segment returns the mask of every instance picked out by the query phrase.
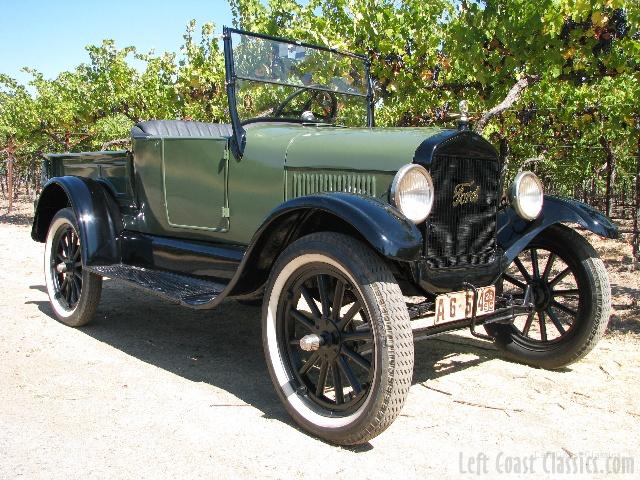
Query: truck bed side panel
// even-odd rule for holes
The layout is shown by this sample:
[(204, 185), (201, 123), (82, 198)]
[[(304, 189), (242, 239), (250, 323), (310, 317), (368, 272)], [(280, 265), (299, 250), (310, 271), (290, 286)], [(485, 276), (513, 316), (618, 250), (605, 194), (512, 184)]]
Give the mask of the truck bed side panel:
[(135, 204), (135, 199), (133, 187), (132, 162), (130, 153), (126, 151), (57, 154), (48, 156), (51, 166), (50, 172), (52, 176), (75, 176), (93, 179), (102, 183), (109, 189), (120, 206), (124, 208), (132, 208)]

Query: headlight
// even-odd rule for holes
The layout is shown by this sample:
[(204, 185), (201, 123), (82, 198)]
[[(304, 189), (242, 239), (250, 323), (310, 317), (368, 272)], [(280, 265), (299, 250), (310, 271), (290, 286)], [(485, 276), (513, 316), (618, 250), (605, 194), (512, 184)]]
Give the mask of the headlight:
[(527, 220), (533, 220), (538, 217), (543, 205), (543, 188), (541, 182), (533, 172), (525, 171), (518, 174), (515, 178), (509, 192), (509, 199), (518, 215)]
[(395, 176), (391, 186), (390, 202), (402, 212), (405, 216), (416, 224), (424, 221), (430, 213), (433, 204), (434, 196), (434, 191), (432, 179), (426, 169), (419, 165), (413, 164), (407, 164), (400, 168)]

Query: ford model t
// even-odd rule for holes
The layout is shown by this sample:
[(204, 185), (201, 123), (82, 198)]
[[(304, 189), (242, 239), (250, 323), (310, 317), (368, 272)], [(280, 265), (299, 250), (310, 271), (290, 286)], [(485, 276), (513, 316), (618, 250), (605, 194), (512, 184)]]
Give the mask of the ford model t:
[(262, 304), (262, 337), (267, 365), (276, 390), (287, 411), (300, 426), (318, 436), (339, 444), (364, 443), (384, 430), (400, 412), (412, 380), (414, 339), (463, 328), (496, 344), (512, 360), (554, 370), (580, 359), (594, 347), (606, 328), (610, 311), (610, 289), (604, 265), (588, 242), (565, 223), (573, 223), (607, 238), (616, 237), (616, 227), (605, 217), (580, 202), (544, 195), (542, 184), (533, 172), (520, 172), (510, 185), (504, 185), (501, 161), (492, 145), (461, 121), (458, 129), (422, 128), (374, 128), (374, 96), (366, 58), (353, 54), (228, 28), (223, 32), (230, 125), (170, 120), (143, 121), (132, 128), (132, 151), (50, 155), (45, 165), (48, 181), (37, 202), (32, 237), (46, 243), (44, 273), (52, 308), (60, 322), (77, 327), (90, 322), (99, 301), (103, 276), (123, 281), (190, 308), (211, 310), (227, 298)]

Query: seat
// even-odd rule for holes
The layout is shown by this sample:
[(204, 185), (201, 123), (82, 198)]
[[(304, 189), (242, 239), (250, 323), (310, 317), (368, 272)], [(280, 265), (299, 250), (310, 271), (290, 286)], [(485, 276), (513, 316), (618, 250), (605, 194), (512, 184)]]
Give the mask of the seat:
[(137, 123), (131, 130), (131, 134), (133, 138), (165, 137), (189, 137), (193, 138), (214, 137), (230, 138), (233, 134), (232, 126), (228, 124), (208, 123), (195, 121), (175, 120), (151, 120)]

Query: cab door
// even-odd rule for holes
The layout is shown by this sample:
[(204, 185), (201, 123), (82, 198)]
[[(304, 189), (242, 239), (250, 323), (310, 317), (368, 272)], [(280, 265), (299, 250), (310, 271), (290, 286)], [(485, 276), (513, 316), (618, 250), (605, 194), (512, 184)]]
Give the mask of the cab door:
[(225, 232), (229, 229), (227, 194), (228, 162), (227, 140), (214, 138), (166, 138), (162, 139), (162, 170), (165, 206), (168, 224), (172, 229), (183, 230), (199, 230)]

